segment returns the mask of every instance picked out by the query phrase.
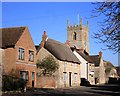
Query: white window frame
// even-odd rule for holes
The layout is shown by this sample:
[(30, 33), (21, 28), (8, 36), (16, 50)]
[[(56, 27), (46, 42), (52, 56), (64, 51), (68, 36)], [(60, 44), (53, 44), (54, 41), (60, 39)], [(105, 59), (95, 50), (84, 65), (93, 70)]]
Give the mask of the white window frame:
[(30, 50), (29, 50), (28, 54), (29, 52), (29, 61), (33, 62), (34, 60), (34, 51)]
[(74, 73), (74, 81), (77, 81), (77, 73)]
[(24, 48), (19, 48), (18, 53), (18, 59), (20, 60), (24, 60), (25, 58), (25, 52)]
[(65, 72), (63, 72), (63, 80), (66, 81), (67, 79), (67, 73)]

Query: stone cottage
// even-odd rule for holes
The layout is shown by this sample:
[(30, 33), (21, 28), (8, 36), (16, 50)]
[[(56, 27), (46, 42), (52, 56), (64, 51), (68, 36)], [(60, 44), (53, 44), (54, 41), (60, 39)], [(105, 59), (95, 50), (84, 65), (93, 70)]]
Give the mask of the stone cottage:
[[(37, 60), (41, 60), (40, 61), (45, 58), (45, 57), (49, 55), (53, 56), (53, 57), (59, 65), (59, 69), (58, 70), (53, 77), (54, 78), (50, 77), (41, 77), (37, 76), (37, 87), (51, 87), (58, 88), (74, 86), (80, 86), (80, 62), (77, 58), (73, 53), (69, 47), (65, 44), (59, 42), (55, 40), (48, 38), (46, 33), (45, 31), (43, 37), (42, 35), (42, 40), (40, 44), (37, 49)], [(38, 73), (40, 69), (37, 69), (37, 71)], [(42, 79), (42, 78), (46, 78), (47, 79)]]
[(106, 76), (105, 71), (104, 62), (102, 57), (102, 53), (100, 50), (99, 55), (91, 55), (90, 57), (94, 63), (95, 65), (95, 73), (94, 71), (95, 75), (95, 84), (105, 84), (106, 82)]

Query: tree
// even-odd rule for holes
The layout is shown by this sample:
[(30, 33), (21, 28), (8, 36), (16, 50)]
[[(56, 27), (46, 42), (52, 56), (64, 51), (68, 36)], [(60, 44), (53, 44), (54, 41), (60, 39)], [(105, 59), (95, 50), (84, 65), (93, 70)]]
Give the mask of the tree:
[[(105, 18), (103, 20), (100, 24), (101, 25), (101, 29), (96, 33), (94, 35), (95, 38), (99, 40), (100, 40), (100, 42), (105, 44), (107, 48), (108, 49), (112, 50), (117, 53), (118, 52), (120, 52), (120, 1), (116, 2), (115, 1), (117, 0), (112, 0), (114, 2), (110, 2), (111, 1), (109, 0), (105, 0), (107, 1), (106, 2), (100, 2), (94, 3), (96, 6), (94, 10), (93, 11), (93, 16), (96, 17), (103, 15), (104, 15)], [(108, 2), (107, 2), (108, 1), (110, 1)]]
[(40, 68), (41, 72), (40, 76), (41, 75), (45, 75), (43, 76), (48, 75), (53, 75), (53, 73), (55, 73), (59, 67), (59, 66), (51, 55), (48, 56), (43, 59), (41, 60), (43, 61), (39, 61), (38, 59), (37, 63), (37, 67)]

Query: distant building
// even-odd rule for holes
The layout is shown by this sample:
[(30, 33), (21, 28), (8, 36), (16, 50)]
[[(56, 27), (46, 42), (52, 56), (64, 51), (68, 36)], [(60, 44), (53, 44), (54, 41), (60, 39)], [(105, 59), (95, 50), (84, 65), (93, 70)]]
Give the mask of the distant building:
[(91, 55), (90, 57), (95, 65), (95, 84), (105, 84), (106, 82), (106, 77), (104, 64), (102, 56), (102, 52), (100, 50), (99, 55)]
[(33, 42), (29, 31), (27, 27), (14, 27), (12, 28), (4, 28), (0, 29), (0, 33), (2, 33), (2, 46), (0, 46), (3, 53), (2, 56), (2, 60), (3, 66), (2, 64), (3, 70), (3, 75), (6, 75), (13, 74), (19, 77), (19, 78), (23, 78), (23, 79), (27, 80), (27, 86), (31, 87), (32, 86), (36, 87), (36, 49)]
[[(52, 76), (50, 77), (41, 77), (37, 76), (37, 87), (51, 87), (58, 88), (65, 87), (76, 86), (80, 86), (80, 62), (77, 58), (73, 53), (69, 47), (65, 44), (63, 44), (59, 42), (54, 40), (47, 37), (46, 33), (45, 31), (43, 37), (42, 35), (42, 40), (39, 46), (38, 48), (37, 46), (37, 60), (41, 60), (40, 61), (45, 58), (45, 57), (50, 55), (53, 56), (53, 57), (59, 65), (59, 69), (58, 70), (52, 78)], [(39, 74), (39, 70), (40, 70), (38, 67), (37, 71)]]
[(119, 78), (118, 73), (116, 67), (112, 65), (112, 63), (104, 60), (105, 71), (106, 77), (106, 83), (110, 82), (109, 81), (109, 78)]

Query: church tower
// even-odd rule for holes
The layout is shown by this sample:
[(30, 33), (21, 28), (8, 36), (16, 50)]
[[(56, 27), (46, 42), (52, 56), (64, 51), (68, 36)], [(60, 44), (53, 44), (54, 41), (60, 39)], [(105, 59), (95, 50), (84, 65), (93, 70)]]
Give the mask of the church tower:
[(78, 49), (87, 50), (85, 51), (89, 53), (89, 49), (90, 51), (89, 46), (89, 40), (88, 25), (88, 21), (87, 23), (84, 27), (84, 25), (82, 25), (82, 19), (80, 19), (79, 23), (81, 24), (76, 25), (78, 24), (74, 24), (74, 26), (71, 26), (69, 22), (69, 20), (67, 20), (67, 40), (69, 43), (70, 47), (76, 47)]

